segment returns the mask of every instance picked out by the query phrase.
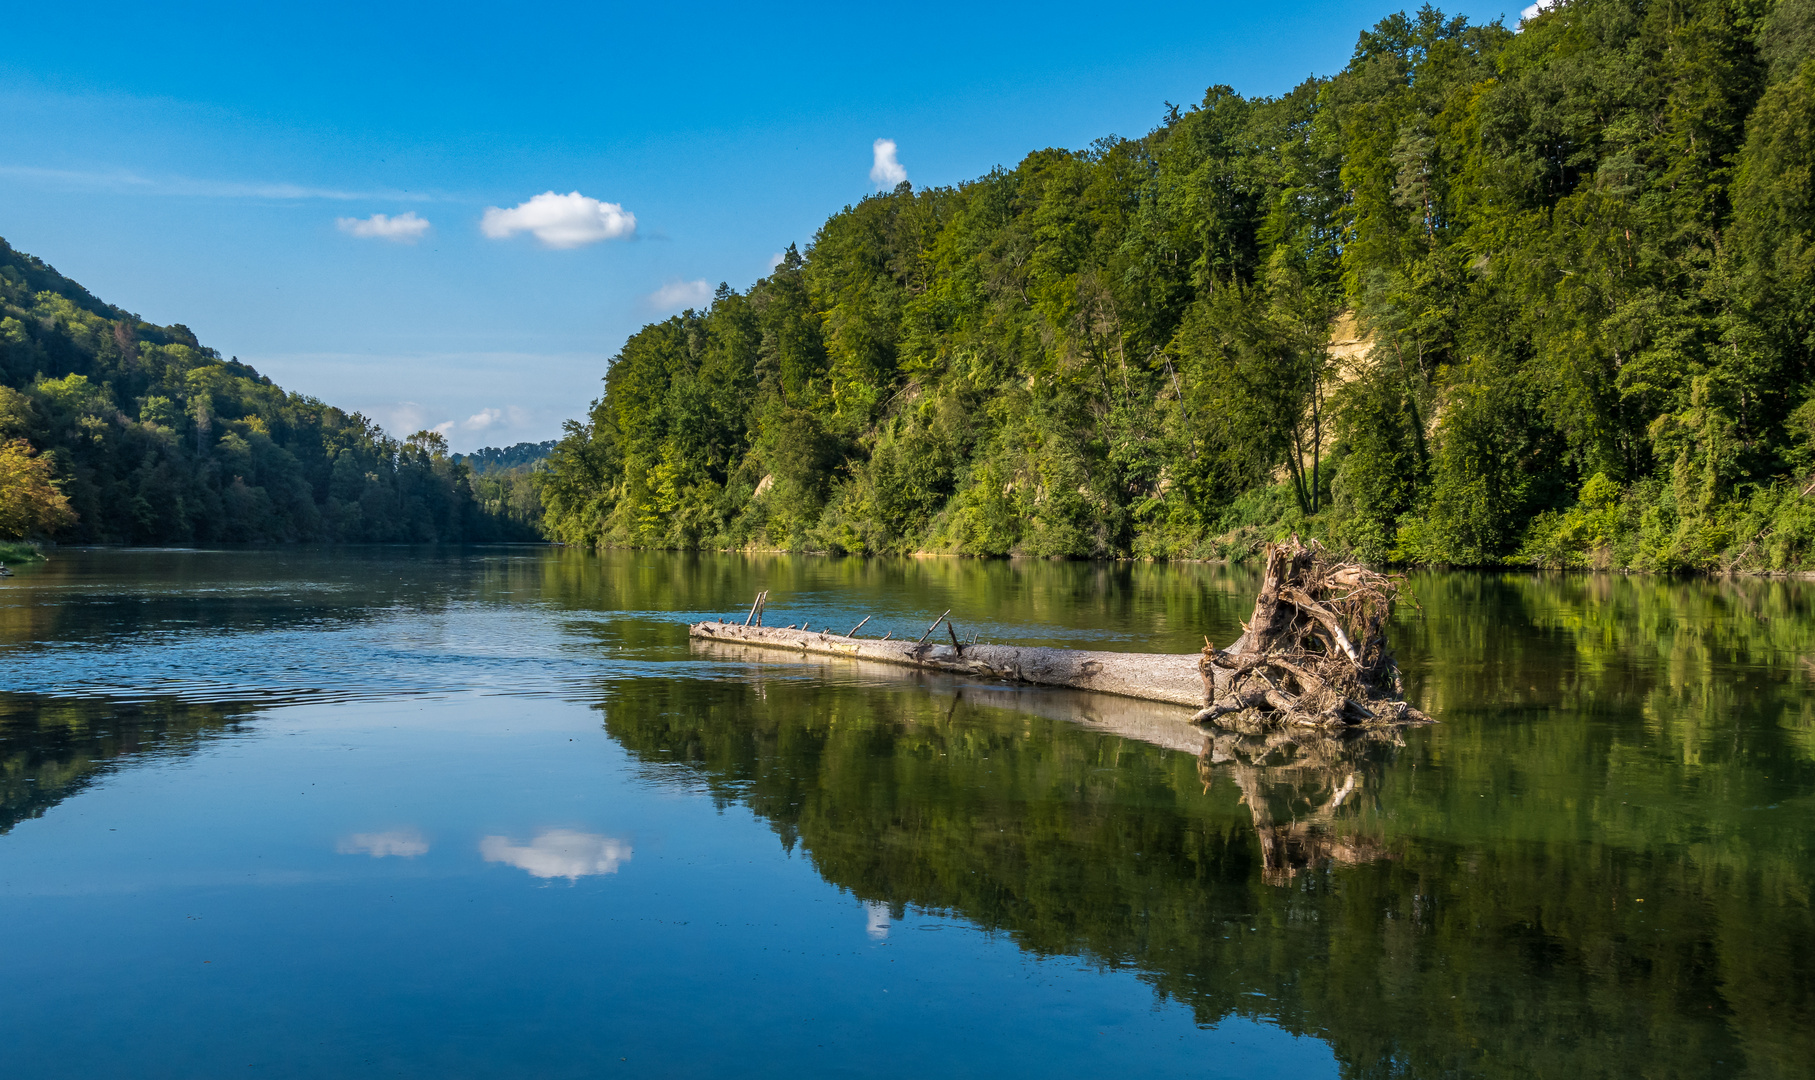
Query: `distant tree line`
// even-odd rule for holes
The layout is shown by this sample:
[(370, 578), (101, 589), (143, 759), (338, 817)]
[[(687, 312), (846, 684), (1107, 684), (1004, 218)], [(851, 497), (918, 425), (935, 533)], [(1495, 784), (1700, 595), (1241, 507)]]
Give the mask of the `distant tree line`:
[(521, 442), (506, 448), (485, 447), (471, 454), (455, 456), (455, 461), (463, 463), (473, 470), (472, 485), (476, 496), (486, 512), (504, 519), (525, 530), (540, 530), (544, 511), (540, 496), (540, 485), (546, 460), (557, 444), (556, 439), (537, 443)]
[(542, 442), (520, 442), (504, 448), (485, 447), (471, 453), (454, 455), (454, 461), (467, 464), (475, 473), (482, 473), (526, 467), (532, 467), (546, 459), (557, 444), (556, 439)]
[(1815, 63), (1815, 0), (1565, 0), (1512, 31), (1420, 9), (1364, 31), (1346, 68), (1275, 98), (1245, 98), (1220, 85), (1140, 138), (1106, 137), (1083, 151), (1043, 150), (967, 184), (914, 191), (907, 183), (840, 212), (745, 294), (722, 286), (708, 307), (647, 326), (624, 343), (585, 422), (570, 425), (540, 482), (548, 532), (573, 543), (1102, 557), (1238, 554), (1293, 528), (1380, 560), (1670, 568), (1809, 564), (1815, 511), (1804, 495), (1815, 469)]
[(425, 430), (398, 442), (365, 417), (283, 390), (249, 366), (202, 346), (183, 325), (155, 326), (100, 300), (44, 263), (0, 242), (0, 477), (0, 539), (36, 535), (72, 542), (177, 543), (253, 541), (472, 541), (536, 537), (534, 528), (482, 504), (475, 493), (470, 468), (450, 458), (444, 437)]

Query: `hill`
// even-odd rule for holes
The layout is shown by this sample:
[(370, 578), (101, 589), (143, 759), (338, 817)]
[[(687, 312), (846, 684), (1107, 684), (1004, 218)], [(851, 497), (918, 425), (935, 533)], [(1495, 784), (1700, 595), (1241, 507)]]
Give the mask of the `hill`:
[(486, 447), (468, 455), (455, 455), (455, 460), (473, 470), (472, 485), (476, 496), (487, 512), (504, 518), (524, 530), (539, 530), (544, 513), (539, 491), (544, 462), (557, 444), (554, 439), (538, 443), (521, 442), (505, 448)]
[(475, 499), (470, 469), (450, 457), (441, 435), (421, 431), (399, 442), (367, 418), (281, 389), (253, 368), (203, 346), (185, 325), (156, 326), (102, 301), (43, 262), (0, 241), (0, 443), (10, 447), (14, 471), (35, 468), (46, 474), (68, 503), (62, 511), (41, 498), (14, 514), (13, 499), (0, 498), (0, 531), (15, 537), (33, 532), (68, 542), (193, 543), (248, 541), (468, 541), (535, 538), (534, 530)]
[(1105, 137), (1084, 150), (1048, 149), (957, 187), (894, 189), (842, 210), (746, 294), (722, 287), (709, 306), (644, 328), (624, 343), (588, 416), (555, 448), (542, 489), (550, 533), (577, 543), (1093, 557), (1239, 555), (1264, 537), (1298, 530), (1380, 561), (1699, 568), (1809, 566), (1815, 516), (1801, 495), (1815, 462), (1815, 133), (1814, 0), (1571, 0), (1512, 30), (1421, 10), (1363, 31), (1348, 66), (1276, 98), (1246, 98), (1220, 85), (1138, 138)]

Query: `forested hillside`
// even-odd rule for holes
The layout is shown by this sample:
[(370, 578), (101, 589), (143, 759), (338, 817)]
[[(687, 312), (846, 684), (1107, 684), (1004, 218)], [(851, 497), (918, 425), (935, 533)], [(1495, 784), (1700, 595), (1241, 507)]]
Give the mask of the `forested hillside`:
[(1297, 529), (1380, 560), (1669, 568), (1809, 565), (1815, 518), (1802, 494), (1815, 463), (1812, 351), (1815, 347), (1815, 0), (1572, 0), (1513, 30), (1421, 12), (1389, 17), (1362, 34), (1348, 67), (1277, 98), (1244, 98), (1220, 86), (1139, 138), (1106, 137), (1083, 151), (1047, 149), (957, 188), (896, 188), (838, 213), (762, 282), (634, 334), (607, 371), (603, 396), (557, 447), (542, 489), (549, 531), (566, 542), (1067, 556), (1190, 556), (1243, 553), (1262, 536)]
[(454, 460), (472, 470), (472, 484), (475, 495), (486, 512), (504, 518), (524, 531), (539, 531), (544, 512), (539, 493), (540, 474), (548, 457), (557, 444), (554, 439), (538, 443), (521, 442), (505, 448), (486, 447), (467, 455), (455, 455)]
[[(42, 535), (73, 542), (180, 543), (238, 541), (415, 541), (535, 538), (535, 530), (476, 500), (468, 468), (451, 460), (441, 435), (421, 431), (398, 443), (367, 418), (282, 390), (250, 367), (203, 347), (185, 326), (154, 326), (100, 300), (37, 259), (0, 243), (0, 459), (11, 462), (0, 503), (0, 536)], [(47, 475), (49, 498), (10, 478), (33, 471)]]

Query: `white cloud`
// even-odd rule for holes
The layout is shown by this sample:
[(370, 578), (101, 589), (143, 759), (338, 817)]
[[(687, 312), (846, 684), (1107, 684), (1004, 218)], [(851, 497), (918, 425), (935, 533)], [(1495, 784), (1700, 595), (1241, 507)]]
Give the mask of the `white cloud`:
[(602, 202), (575, 192), (560, 196), (551, 190), (509, 209), (487, 207), (481, 221), (481, 231), (490, 239), (505, 239), (522, 232), (530, 232), (546, 247), (561, 249), (572, 248), (605, 240), (630, 237), (636, 230), (636, 218), (619, 204)]
[(884, 188), (891, 188), (908, 179), (906, 170), (900, 163), (897, 156), (898, 150), (896, 142), (892, 139), (878, 138), (873, 143), (874, 162), (869, 174), (871, 181)]
[(502, 410), (494, 408), (483, 408), (477, 413), (469, 417), (462, 425), (464, 429), (472, 431), (481, 431), (489, 428), (499, 423), (503, 419), (505, 414)]
[(660, 311), (675, 311), (685, 308), (702, 306), (713, 296), (713, 289), (703, 278), (692, 281), (675, 280), (667, 283), (645, 298), (652, 309)]
[(376, 407), (373, 411), (387, 432), (407, 434), (423, 429), (427, 421), (424, 406), (412, 401), (402, 401)]
[(430, 431), (446, 436), (454, 430), (456, 423), (450, 419), (430, 424), (428, 419), (429, 413), (426, 407), (413, 401), (403, 401), (376, 406), (370, 411), (386, 432), (393, 437), (402, 439), (419, 431)]
[[(400, 351), (359, 353), (241, 353), (241, 358), (285, 387), (330, 400), (350, 412), (357, 410), (395, 436), (403, 436), (448, 418), (463, 421), (487, 407), (502, 409), (505, 418), (484, 431), (466, 431), (458, 423), (448, 437), (454, 450), (467, 453), (483, 445), (559, 438), (561, 420), (574, 414), (574, 403), (597, 395), (598, 373), (609, 363), (610, 355), (597, 351), (496, 352)], [(534, 380), (521, 377), (523, 372), (535, 372)], [(641, 296), (631, 295), (640, 308)]]
[(401, 829), (378, 833), (353, 834), (339, 841), (336, 848), (337, 852), (343, 854), (367, 854), (374, 858), (394, 856), (413, 858), (429, 852), (429, 844), (419, 832), (413, 829)]
[(769, 259), (767, 269), (772, 272), (783, 263), (786, 257), (785, 252), (776, 252)]
[(600, 835), (567, 830), (544, 831), (527, 845), (516, 845), (504, 836), (487, 836), (480, 841), (480, 852), (485, 861), (502, 863), (519, 868), (538, 878), (567, 877), (571, 882), (581, 876), (616, 873), (621, 864), (631, 860), (632, 848), (627, 842)]
[(430, 229), (430, 222), (411, 211), (392, 218), (379, 212), (366, 219), (343, 217), (336, 220), (337, 227), (343, 232), (359, 238), (375, 238), (404, 243), (414, 243)]
[(1522, 24), (1535, 18), (1541, 13), (1554, 9), (1562, 0), (1538, 0), (1522, 10), (1519, 15), (1519, 22)]

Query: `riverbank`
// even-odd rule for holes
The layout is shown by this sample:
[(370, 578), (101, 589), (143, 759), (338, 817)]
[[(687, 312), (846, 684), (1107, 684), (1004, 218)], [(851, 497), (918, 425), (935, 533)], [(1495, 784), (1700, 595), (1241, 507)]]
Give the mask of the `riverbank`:
[(644, 545), (608, 542), (596, 544), (549, 542), (549, 546), (599, 552), (684, 552), (715, 555), (764, 556), (974, 562), (1253, 567), (1266, 543), (1280, 543), (1294, 535), (1319, 542), (1344, 557), (1382, 571), (1457, 571), (1545, 573), (1556, 572), (1591, 575), (1815, 580), (1815, 566), (1796, 565), (1788, 568), (1734, 564), (1646, 566), (1614, 565), (1594, 552), (1582, 552), (1581, 557), (1546, 561), (1517, 558), (1466, 563), (1371, 560), (1352, 546), (1321, 532), (1282, 527), (1271, 530), (1251, 528), (1217, 537), (1206, 554), (1145, 554), (1092, 557), (1041, 555), (1012, 552), (1001, 554), (918, 550), (897, 554), (848, 551), (821, 547), (786, 548), (767, 545), (731, 546)]
[(37, 544), (24, 541), (0, 541), (0, 563), (11, 565), (45, 561), (47, 557)]

